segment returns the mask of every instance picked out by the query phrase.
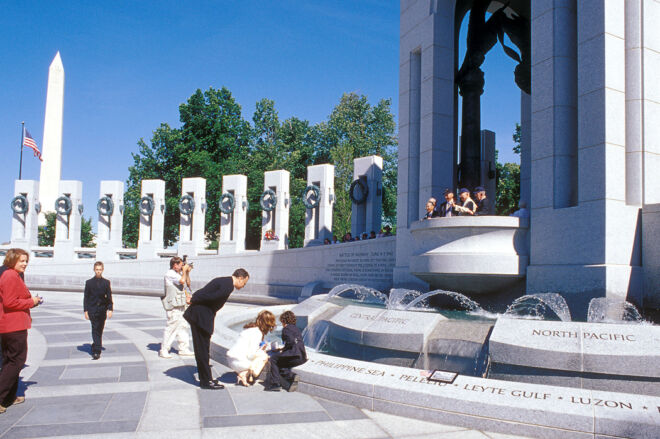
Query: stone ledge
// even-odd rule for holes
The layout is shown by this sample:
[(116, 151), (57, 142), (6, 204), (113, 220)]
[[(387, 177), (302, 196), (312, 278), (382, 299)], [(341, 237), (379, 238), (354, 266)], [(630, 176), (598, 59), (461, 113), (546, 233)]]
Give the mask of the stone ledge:
[(624, 325), (596, 323), (563, 322), (513, 319), (499, 318), (496, 323), (489, 341), (490, 360), (494, 363), (578, 372), (643, 377), (660, 378), (660, 327), (648, 325)]

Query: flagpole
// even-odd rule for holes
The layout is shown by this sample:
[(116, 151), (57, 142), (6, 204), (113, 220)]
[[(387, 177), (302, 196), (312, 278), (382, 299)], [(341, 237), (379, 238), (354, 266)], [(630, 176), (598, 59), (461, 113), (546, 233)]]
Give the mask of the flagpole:
[(21, 143), (20, 157), (19, 164), (19, 180), (23, 179), (22, 178), (22, 156), (24, 140), (24, 135), (25, 131), (24, 126), (24, 122), (22, 122), (22, 126)]

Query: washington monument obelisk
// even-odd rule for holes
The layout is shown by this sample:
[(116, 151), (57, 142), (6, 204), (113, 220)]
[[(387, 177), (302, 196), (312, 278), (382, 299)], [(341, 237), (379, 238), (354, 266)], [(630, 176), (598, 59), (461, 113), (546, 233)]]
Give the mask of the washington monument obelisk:
[(39, 224), (45, 224), (44, 212), (54, 211), (54, 205), (58, 195), (58, 188), (61, 175), (62, 141), (63, 114), (64, 70), (59, 51), (58, 51), (49, 68), (43, 139), (43, 150), (42, 155), (43, 161), (41, 165), (39, 188), (39, 196), (41, 204), (41, 212), (39, 216)]

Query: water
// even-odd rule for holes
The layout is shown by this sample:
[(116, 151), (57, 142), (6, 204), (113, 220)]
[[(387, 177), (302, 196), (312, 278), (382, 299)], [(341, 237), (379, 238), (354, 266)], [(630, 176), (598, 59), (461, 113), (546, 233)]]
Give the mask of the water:
[(387, 303), (387, 296), (379, 291), (375, 289), (360, 285), (354, 284), (342, 284), (335, 287), (329, 292), (327, 297), (328, 299), (339, 298), (348, 299), (363, 304), (372, 304), (381, 305)]
[(594, 298), (590, 301), (588, 309), (587, 318), (587, 322), (604, 323), (643, 323), (644, 321), (641, 315), (635, 306), (629, 302), (623, 300), (611, 298), (599, 297), (601, 298)]
[(416, 309), (417, 308), (437, 308), (461, 311), (466, 311), (471, 312), (481, 310), (481, 308), (478, 303), (470, 299), (466, 296), (460, 293), (449, 291), (439, 290), (435, 290), (430, 292), (422, 294), (410, 301), (403, 309), (407, 311)]
[(515, 300), (507, 309), (504, 314), (505, 317), (520, 318), (527, 318), (545, 320), (552, 320), (571, 321), (571, 315), (567, 304), (565, 300), (560, 294), (554, 293), (540, 293), (523, 296)]
[(402, 289), (394, 288), (390, 290), (390, 293), (386, 305), (387, 309), (398, 310), (404, 310), (408, 304), (424, 293), (416, 290), (406, 289)]
[(320, 320), (308, 326), (302, 331), (303, 341), (306, 346), (318, 352), (328, 352), (328, 334), (330, 325), (327, 320)]
[(383, 307), (390, 310), (417, 311), (442, 311), (446, 310), (476, 312), (483, 311), (479, 304), (460, 293), (451, 291), (437, 290), (425, 293), (416, 290), (392, 288), (388, 296), (377, 290), (356, 284), (343, 284), (335, 287), (328, 294), (327, 299), (341, 305), (352, 304), (358, 304), (364, 306), (374, 306)]

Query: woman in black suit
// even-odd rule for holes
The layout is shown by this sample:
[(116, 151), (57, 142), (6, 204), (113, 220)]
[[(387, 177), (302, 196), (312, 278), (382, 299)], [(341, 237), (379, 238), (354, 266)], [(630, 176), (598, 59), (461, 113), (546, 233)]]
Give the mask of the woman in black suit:
[(280, 316), (280, 320), (284, 326), (282, 332), (282, 339), (284, 343), (284, 347), (273, 351), (267, 366), (268, 367), (266, 380), (264, 381), (265, 391), (278, 391), (282, 388), (290, 392), (297, 390), (298, 376), (291, 371), (291, 368), (304, 364), (307, 360), (306, 352), (301, 332), (296, 325), (296, 317), (294, 313), (290, 311), (286, 311)]

